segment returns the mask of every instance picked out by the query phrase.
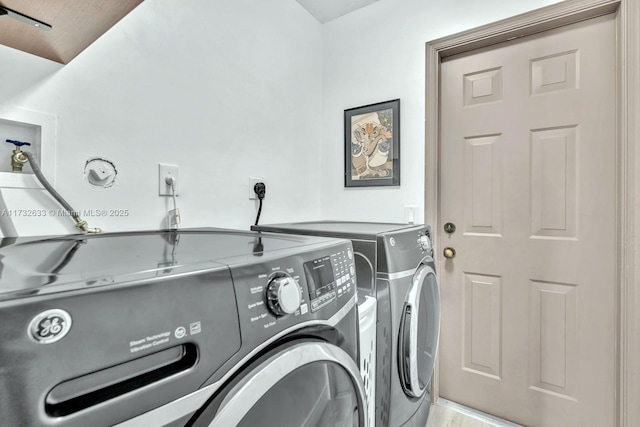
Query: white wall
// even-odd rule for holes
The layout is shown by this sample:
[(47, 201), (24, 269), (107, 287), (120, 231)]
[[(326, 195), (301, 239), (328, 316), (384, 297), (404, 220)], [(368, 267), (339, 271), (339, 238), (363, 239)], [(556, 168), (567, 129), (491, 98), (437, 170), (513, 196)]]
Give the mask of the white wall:
[[(264, 176), (268, 186), (261, 222), (308, 219), (320, 213), (320, 199), (309, 190), (320, 182), (321, 126), (321, 25), (293, 0), (252, 1), (192, 0), (186, 4), (172, 0), (147, 0), (81, 54), (63, 68), (0, 45), (0, 77), (4, 77), (6, 64), (17, 63), (24, 71), (33, 66), (33, 77), (22, 79), (18, 93), (0, 88), (0, 103), (57, 115), (56, 187), (76, 209), (129, 209), (129, 217), (86, 218), (90, 224), (111, 231), (138, 229), (156, 229), (163, 226), (170, 199), (158, 197), (158, 162), (180, 165), (179, 202), (184, 226), (217, 226), (247, 229), (254, 220), (258, 205), (248, 199), (250, 175)], [(83, 178), (84, 163), (89, 156), (102, 156), (115, 162), (118, 172), (117, 184), (109, 189), (92, 188)], [(74, 232), (69, 218), (1, 218), (1, 222), (13, 221), (19, 235)], [(8, 208), (55, 207), (39, 190), (1, 190)]]
[(0, 104), (20, 93), (32, 87), (49, 76), (62, 68), (62, 65), (33, 55), (28, 55), (0, 44)]
[[(57, 115), (56, 186), (76, 209), (129, 209), (129, 217), (87, 218), (91, 225), (110, 231), (162, 228), (170, 200), (157, 196), (157, 163), (180, 164), (180, 198), (183, 226), (214, 226), (247, 228), (255, 218), (257, 203), (248, 199), (249, 175), (265, 176), (268, 188), (261, 223), (323, 218), (404, 222), (404, 205), (419, 206), (418, 222), (424, 220), (424, 48), (427, 41), (555, 2), (551, 0), (530, 0), (517, 2), (457, 0), (382, 0), (322, 26), (293, 0), (253, 1), (192, 0), (188, 7), (171, 0), (147, 0), (65, 67), (0, 46), (0, 103)], [(343, 109), (396, 98), (401, 98), (401, 187), (343, 188)], [(15, 228), (20, 235), (74, 232), (68, 218), (12, 218), (0, 217), (0, 232)], [(102, 156), (114, 161), (118, 169), (118, 184), (107, 190), (92, 187), (83, 180), (83, 164), (89, 156)], [(13, 209), (57, 206), (38, 190), (3, 190), (0, 202)]]
[[(325, 24), (323, 28), (323, 82), (322, 207), (322, 217), (329, 219), (405, 222), (404, 206), (419, 206), (418, 222), (425, 221), (424, 212), (425, 172), (424, 168), (425, 144), (424, 116), (425, 112), (425, 48), (426, 42), (557, 2), (557, 0), (527, 0), (515, 1), (493, 0), (380, 0), (372, 5)], [(344, 188), (344, 164), (343, 110), (397, 98), (401, 99), (401, 187)]]

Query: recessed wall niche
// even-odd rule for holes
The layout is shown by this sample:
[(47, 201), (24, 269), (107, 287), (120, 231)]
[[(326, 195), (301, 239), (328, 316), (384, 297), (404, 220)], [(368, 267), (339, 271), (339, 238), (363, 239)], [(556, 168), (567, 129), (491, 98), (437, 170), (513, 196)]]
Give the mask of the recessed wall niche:
[(22, 173), (12, 172), (11, 161), (12, 152), (15, 148), (14, 144), (7, 143), (6, 139), (32, 143), (31, 146), (25, 146), (20, 149), (32, 152), (40, 164), (42, 172), (51, 183), (55, 186), (55, 150), (56, 116), (49, 114), (0, 105), (0, 188), (42, 188), (33, 174), (31, 167), (28, 163), (24, 166)]

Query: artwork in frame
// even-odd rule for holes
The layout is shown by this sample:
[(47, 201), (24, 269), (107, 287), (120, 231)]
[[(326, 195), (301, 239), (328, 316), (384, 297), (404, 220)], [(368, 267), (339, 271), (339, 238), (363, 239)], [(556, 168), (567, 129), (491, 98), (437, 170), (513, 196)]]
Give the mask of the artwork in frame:
[(400, 186), (400, 99), (388, 101), (349, 109), (344, 111), (345, 153), (345, 187), (392, 186)]

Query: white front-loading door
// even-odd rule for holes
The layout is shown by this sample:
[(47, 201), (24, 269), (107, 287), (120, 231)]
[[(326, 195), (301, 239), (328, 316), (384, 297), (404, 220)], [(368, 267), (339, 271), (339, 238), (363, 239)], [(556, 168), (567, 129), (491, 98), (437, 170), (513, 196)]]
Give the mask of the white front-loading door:
[(440, 325), (440, 299), (438, 283), (435, 272), (432, 267), (426, 264), (422, 264), (413, 276), (411, 286), (407, 295), (401, 316), (400, 329), (398, 339), (398, 367), (403, 389), (408, 396), (416, 398), (421, 398), (429, 385), (433, 371), (438, 344)]
[[(441, 66), (441, 117), (440, 196), (439, 269), (443, 312), (440, 348), (440, 396), (528, 426), (615, 426), (616, 366), (616, 233), (616, 24), (611, 14), (445, 59)], [(445, 260), (442, 249), (452, 247), (456, 256)]]
[(198, 413), (188, 425), (215, 427), (239, 426), (244, 427), (280, 427), (284, 426), (317, 427), (354, 426), (367, 427), (366, 397), (358, 366), (348, 354), (335, 345), (317, 341), (299, 343), (274, 351), (263, 360), (257, 362), (239, 377), (224, 388)]

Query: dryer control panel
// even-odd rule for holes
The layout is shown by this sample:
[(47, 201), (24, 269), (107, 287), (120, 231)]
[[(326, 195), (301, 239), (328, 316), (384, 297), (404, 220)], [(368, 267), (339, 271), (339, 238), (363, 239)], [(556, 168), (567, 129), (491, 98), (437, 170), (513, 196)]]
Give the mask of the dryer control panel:
[(378, 273), (394, 273), (412, 270), (416, 268), (419, 264), (427, 259), (432, 258), (433, 250), (430, 225), (422, 225), (414, 227), (385, 233), (378, 236)]

